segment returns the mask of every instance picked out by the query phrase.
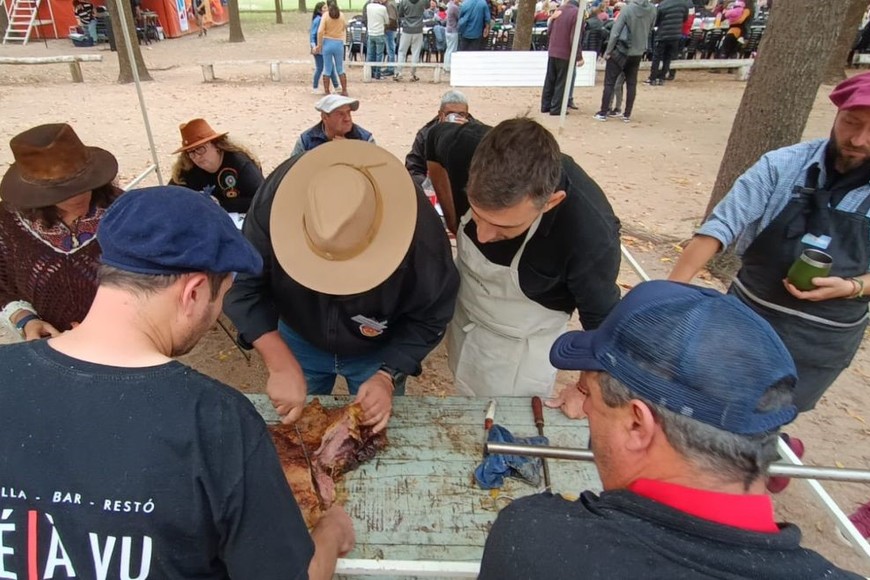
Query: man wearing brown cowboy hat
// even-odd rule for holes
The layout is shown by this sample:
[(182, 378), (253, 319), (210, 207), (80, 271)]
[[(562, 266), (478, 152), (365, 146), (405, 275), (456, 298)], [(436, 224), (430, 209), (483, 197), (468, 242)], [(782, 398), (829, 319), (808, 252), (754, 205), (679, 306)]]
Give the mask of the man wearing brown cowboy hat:
[(84, 145), (70, 125), (58, 123), (37, 126), (15, 136), (9, 143), (15, 160), (6, 172), (0, 184), (0, 275), (0, 305), (3, 322), (19, 331), (23, 338), (31, 340), (64, 332), (84, 317), (96, 291), (96, 274), (100, 252), (95, 233), (106, 209), (122, 191), (113, 184), (118, 170), (118, 162), (111, 153), (101, 148)]
[(351, 139), (375, 143), (373, 135), (368, 131), (353, 122), (352, 112), (359, 110), (359, 101), (345, 96), (333, 94), (321, 98), (315, 105), (315, 109), (321, 113), (321, 122), (303, 132), (297, 140), (291, 153), (291, 158), (315, 148), (327, 142), (343, 139)]
[(179, 155), (173, 167), (170, 184), (183, 186), (212, 195), (225, 210), (232, 214), (245, 214), (255, 193), (264, 180), (260, 164), (254, 155), (244, 147), (230, 140), (227, 132), (218, 133), (203, 119), (197, 118), (179, 126), (183, 144), (174, 152)]
[(265, 264), (262, 276), (238, 275), (223, 307), (238, 329), (243, 341), (254, 345), (270, 370), (266, 390), (284, 422), (294, 422), (301, 412), (307, 394), (330, 394), (337, 375), (343, 375), (364, 411), (364, 422), (380, 432), (389, 420), (393, 394), (404, 394), (405, 375), (421, 373), (421, 361), (440, 341), (453, 312), (458, 286), (458, 276), (445, 232), (434, 209), (397, 158), (377, 146), (349, 139), (330, 143), (284, 162), (269, 176), (253, 202), (242, 231), (262, 254)]

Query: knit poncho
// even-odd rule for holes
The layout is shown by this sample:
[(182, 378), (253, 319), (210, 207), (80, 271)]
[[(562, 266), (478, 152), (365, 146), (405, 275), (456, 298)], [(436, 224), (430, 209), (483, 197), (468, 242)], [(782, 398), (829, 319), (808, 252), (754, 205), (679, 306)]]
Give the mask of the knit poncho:
[(94, 235), (97, 223), (105, 210), (100, 207), (84, 218), (80, 229), (70, 233), (64, 226), (42, 229), (24, 218), (0, 201), (0, 308), (15, 300), (31, 302), (40, 317), (62, 331), (70, 329), (73, 322), (80, 322), (88, 311), (96, 291), (100, 249)]

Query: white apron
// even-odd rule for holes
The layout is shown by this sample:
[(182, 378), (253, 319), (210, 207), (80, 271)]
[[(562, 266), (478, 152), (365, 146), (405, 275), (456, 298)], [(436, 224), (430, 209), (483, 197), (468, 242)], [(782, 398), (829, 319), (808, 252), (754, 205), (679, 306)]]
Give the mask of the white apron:
[(528, 298), (520, 289), (518, 266), (526, 245), (540, 225), (541, 216), (532, 224), (509, 267), (495, 264), (486, 259), (465, 232), (465, 227), (471, 218), (470, 210), (461, 218), (457, 239), (457, 266), (460, 276), (460, 286), (455, 315), (448, 329), (448, 362), (459, 394), (467, 396), (550, 396), (555, 381), (556, 369), (549, 364), (550, 349), (556, 338), (566, 330), (570, 314), (549, 309)]

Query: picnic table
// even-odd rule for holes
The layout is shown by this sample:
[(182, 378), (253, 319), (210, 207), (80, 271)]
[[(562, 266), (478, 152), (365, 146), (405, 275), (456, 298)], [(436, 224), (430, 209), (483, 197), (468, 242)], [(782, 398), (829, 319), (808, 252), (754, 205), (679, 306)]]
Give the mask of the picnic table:
[[(338, 575), (373, 569), (381, 576), (476, 577), (486, 537), (498, 511), (514, 499), (541, 491), (526, 483), (510, 478), (497, 494), (478, 488), (473, 481), (473, 471), (482, 459), (485, 412), (489, 399), (458, 397), (431, 397), (401, 396), (394, 399), (393, 414), (387, 430), (389, 446), (374, 459), (348, 474), (339, 488), (339, 496), (345, 491), (348, 499), (345, 508), (354, 521), (357, 538), (356, 549), (339, 562)], [(585, 489), (600, 491), (601, 487), (595, 467), (591, 462), (549, 460), (553, 491), (574, 499)], [(545, 432), (552, 446), (585, 447), (588, 442), (587, 422), (567, 419), (560, 410), (544, 408)], [(496, 398), (495, 423), (506, 427), (516, 436), (537, 435), (529, 398)], [(275, 422), (277, 418), (266, 395), (248, 395), (266, 421)], [(349, 404), (351, 397), (319, 397), (324, 406)]]

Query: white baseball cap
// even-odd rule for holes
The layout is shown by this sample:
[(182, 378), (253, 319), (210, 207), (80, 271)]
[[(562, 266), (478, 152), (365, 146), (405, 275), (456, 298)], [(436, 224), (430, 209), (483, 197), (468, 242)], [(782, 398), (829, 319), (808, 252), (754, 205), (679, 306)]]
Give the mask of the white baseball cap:
[(352, 111), (357, 111), (359, 107), (359, 101), (345, 96), (334, 94), (330, 94), (322, 98), (316, 103), (315, 108), (318, 111), (328, 114), (343, 106), (349, 105)]

